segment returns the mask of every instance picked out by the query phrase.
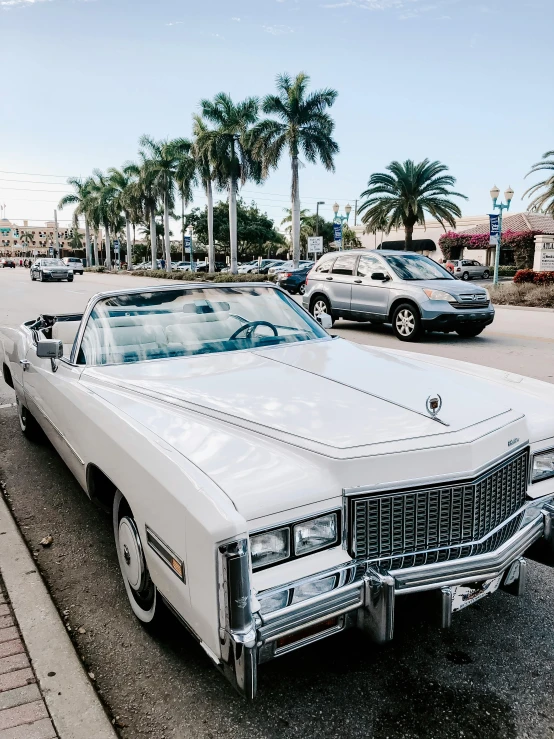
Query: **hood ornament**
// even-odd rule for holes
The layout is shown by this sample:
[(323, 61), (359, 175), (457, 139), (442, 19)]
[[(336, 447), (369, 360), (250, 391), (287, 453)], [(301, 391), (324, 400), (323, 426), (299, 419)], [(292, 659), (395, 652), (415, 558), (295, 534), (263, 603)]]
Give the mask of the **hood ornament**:
[(441, 396), (437, 394), (438, 395), (432, 395), (428, 397), (426, 403), (426, 407), (427, 411), (433, 419), (439, 420), (437, 417), (442, 407), (442, 400)]

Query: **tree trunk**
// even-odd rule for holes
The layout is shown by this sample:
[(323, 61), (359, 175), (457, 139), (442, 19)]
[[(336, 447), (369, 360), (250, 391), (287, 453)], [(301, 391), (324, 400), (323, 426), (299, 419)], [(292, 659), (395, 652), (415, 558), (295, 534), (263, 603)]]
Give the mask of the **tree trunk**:
[(291, 195), (292, 205), (291, 212), (292, 226), (291, 231), (294, 269), (298, 269), (300, 257), (300, 203), (298, 173), (298, 158), (294, 155), (291, 160), (292, 176), (292, 182)]
[(106, 254), (106, 267), (110, 270), (112, 265), (111, 262), (111, 245), (109, 227), (106, 223), (105, 226), (105, 232)]
[(99, 266), (98, 244), (98, 234), (96, 230), (94, 230), (93, 233), (93, 246), (94, 262), (95, 266)]
[(165, 268), (167, 272), (172, 272), (171, 261), (170, 229), (169, 226), (169, 209), (168, 194), (167, 189), (164, 193), (164, 231), (165, 253), (165, 259), (166, 263)]
[(215, 272), (215, 250), (213, 230), (213, 196), (211, 179), (207, 179), (206, 184), (208, 227), (208, 249), (209, 271), (211, 273)]
[(152, 269), (157, 269), (157, 240), (156, 231), (155, 210), (153, 206), (149, 211), (150, 221), (150, 233)]
[(405, 225), (405, 251), (412, 251), (413, 231), (414, 226), (409, 224)]
[(132, 261), (132, 249), (130, 227), (130, 222), (128, 216), (125, 216), (126, 226), (127, 255), (127, 266), (128, 270), (133, 270)]
[(85, 216), (85, 244), (87, 265), (88, 267), (92, 266), (92, 256), (90, 238), (90, 233), (88, 221)]
[(230, 178), (229, 183), (229, 218), (230, 240), (230, 265), (232, 274), (238, 274), (237, 254), (237, 210), (236, 195), (237, 183), (235, 179)]

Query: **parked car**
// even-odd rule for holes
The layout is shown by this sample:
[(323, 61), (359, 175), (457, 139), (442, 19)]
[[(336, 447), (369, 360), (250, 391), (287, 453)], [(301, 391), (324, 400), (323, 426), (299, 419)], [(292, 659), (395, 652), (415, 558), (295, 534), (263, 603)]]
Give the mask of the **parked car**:
[[(204, 262), (206, 263), (201, 263), (197, 264), (196, 269), (197, 272), (209, 272), (209, 262)], [(216, 261), (214, 267), (215, 265), (215, 272), (220, 272), (225, 270), (226, 266), (225, 262)]]
[(490, 276), (490, 269), (476, 260), (465, 259), (463, 260), (449, 260), (449, 263), (452, 264), (452, 274), (457, 278), (466, 281), (476, 278), (488, 279)]
[(176, 263), (174, 267), (172, 267), (173, 269), (181, 271), (190, 271), (191, 269), (191, 265), (189, 260), (189, 262), (183, 261), (179, 261), (181, 262)]
[(66, 280), (71, 283), (74, 278), (73, 269), (65, 264), (62, 259), (52, 258), (41, 258), (36, 260), (30, 269), (31, 281)]
[(79, 274), (83, 275), (84, 272), (83, 263), (81, 259), (73, 257), (64, 257), (62, 260), (66, 266), (71, 267), (73, 271), (73, 274)]
[(6, 257), (2, 257), (1, 259), (0, 257), (0, 266), (3, 268), (15, 268), (16, 266), (15, 260)]
[(451, 274), (435, 261), (415, 253), (389, 250), (356, 250), (325, 254), (308, 275), (302, 304), (317, 318), (323, 313), (331, 315), (332, 319), (345, 318), (352, 320), (392, 324), (394, 333), (401, 341), (416, 341), (426, 329), (445, 332), (455, 331), (464, 338), (477, 337), (494, 319), (494, 309), (486, 289), (479, 286), (468, 288), (457, 281)]
[[(268, 270), (268, 274), (275, 274), (282, 271), (289, 271), (294, 269), (294, 260), (287, 260), (275, 266), (270, 267)], [(306, 266), (313, 266), (314, 262), (310, 260), (299, 260), (299, 267)]]
[[(527, 555), (552, 563), (554, 556), (554, 385), (532, 379), (508, 377), (506, 372), (448, 359), (357, 345), (325, 333), (331, 316), (321, 313), (321, 326), (278, 287), (269, 285), (161, 286), (110, 291), (91, 298), (83, 314), (36, 314), (17, 329), (4, 329), (0, 358), (4, 379), (15, 391), (20, 427), (29, 438), (39, 440), (41, 428), (91, 499), (111, 509), (117, 558), (129, 604), (140, 623), (153, 625), (166, 602), (188, 627), (205, 652), (242, 694), (252, 699), (263, 662), (354, 627), (379, 644), (393, 639), (395, 602), (422, 592), (434, 595), (436, 621), (448, 628), (459, 610), (500, 589), (519, 595), (524, 591)], [(508, 629), (513, 608), (496, 610), (497, 630)], [(333, 662), (333, 643), (326, 643), (321, 665)], [(483, 610), (464, 626), (477, 630)]]
[(272, 267), (276, 263), (282, 260), (269, 259), (265, 259), (259, 260), (257, 259), (250, 262), (243, 264), (238, 267), (238, 273), (241, 274), (253, 273), (257, 273), (261, 270), (268, 269)]
[(282, 288), (293, 294), (297, 293), (304, 295), (305, 292), (306, 278), (312, 267), (311, 265), (307, 265), (295, 270), (277, 273), (277, 284)]
[(268, 274), (269, 270), (274, 267), (278, 267), (284, 264), (286, 260), (266, 260), (266, 263), (262, 265), (262, 266), (258, 271), (259, 274)]

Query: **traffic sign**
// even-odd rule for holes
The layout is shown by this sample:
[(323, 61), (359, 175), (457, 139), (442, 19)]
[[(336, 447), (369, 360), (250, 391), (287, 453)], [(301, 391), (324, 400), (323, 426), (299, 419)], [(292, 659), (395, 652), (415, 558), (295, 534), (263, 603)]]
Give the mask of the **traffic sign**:
[(319, 254), (323, 253), (323, 237), (319, 236), (314, 237), (308, 237), (307, 242), (308, 240), (308, 253)]

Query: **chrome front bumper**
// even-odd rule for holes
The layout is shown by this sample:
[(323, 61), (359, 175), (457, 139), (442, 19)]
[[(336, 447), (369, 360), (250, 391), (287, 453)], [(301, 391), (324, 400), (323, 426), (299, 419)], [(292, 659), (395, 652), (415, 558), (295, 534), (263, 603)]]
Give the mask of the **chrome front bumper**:
[[(411, 568), (386, 571), (371, 563), (353, 563), (316, 575), (320, 577), (336, 573), (344, 584), (327, 593), (264, 615), (250, 611), (241, 585), (237, 582), (238, 601), (232, 595), (233, 588), (232, 577), (245, 577), (247, 566), (247, 542), (230, 552), (220, 550), (220, 596), (223, 606), (220, 615), (220, 632), (223, 670), (240, 693), (249, 698), (255, 698), (258, 665), (283, 654), (350, 627), (358, 627), (375, 643), (385, 643), (393, 638), (396, 597), (423, 591), (436, 591), (439, 595), (439, 618), (443, 627), (450, 626), (452, 611), (452, 588), (457, 585), (489, 580), (511, 571), (513, 563), (518, 563), (517, 576), (508, 586), (503, 578), (503, 588), (520, 596), (524, 589), (526, 565), (523, 555), (532, 547), (541, 544), (549, 561), (554, 562), (554, 498), (530, 504), (521, 528), (499, 548), (489, 553)], [(349, 583), (344, 570), (360, 571), (360, 565), (364, 568), (362, 576)]]

